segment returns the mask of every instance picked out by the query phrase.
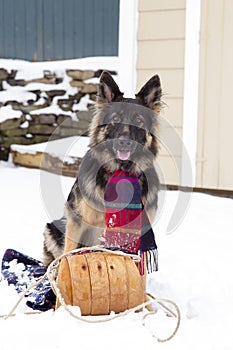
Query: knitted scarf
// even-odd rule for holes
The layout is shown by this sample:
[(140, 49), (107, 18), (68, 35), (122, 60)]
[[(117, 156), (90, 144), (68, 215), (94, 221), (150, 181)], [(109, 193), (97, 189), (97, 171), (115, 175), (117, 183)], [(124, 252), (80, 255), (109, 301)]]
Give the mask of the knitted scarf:
[(105, 221), (106, 227), (100, 239), (100, 244), (111, 249), (119, 249), (131, 253), (140, 254), (141, 258), (140, 271), (143, 276), (144, 273), (144, 262), (146, 260), (147, 272), (158, 271), (157, 246), (155, 240), (153, 231), (146, 212), (143, 206), (142, 200), (141, 187), (139, 183), (138, 177), (122, 170), (118, 170), (113, 173), (107, 183), (104, 196), (105, 204)]

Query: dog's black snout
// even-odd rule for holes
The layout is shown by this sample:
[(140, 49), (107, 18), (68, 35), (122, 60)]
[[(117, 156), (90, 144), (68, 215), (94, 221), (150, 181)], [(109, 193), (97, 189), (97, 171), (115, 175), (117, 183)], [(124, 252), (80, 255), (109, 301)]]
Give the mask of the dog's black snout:
[(121, 149), (130, 149), (132, 147), (133, 141), (127, 136), (122, 136), (124, 135), (120, 136), (117, 140), (117, 146)]

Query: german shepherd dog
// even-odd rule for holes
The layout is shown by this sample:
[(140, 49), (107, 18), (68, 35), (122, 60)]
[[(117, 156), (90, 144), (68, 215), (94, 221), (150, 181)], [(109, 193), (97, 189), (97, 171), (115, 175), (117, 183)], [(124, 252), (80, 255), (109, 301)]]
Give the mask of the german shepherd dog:
[(113, 78), (108, 72), (104, 71), (101, 76), (99, 82), (94, 116), (89, 130), (90, 142), (89, 149), (82, 161), (77, 178), (68, 197), (65, 207), (65, 215), (61, 220), (57, 220), (47, 224), (44, 234), (44, 264), (48, 264), (63, 253), (81, 247), (97, 245), (101, 234), (105, 226), (104, 213), (104, 191), (111, 173), (120, 169), (139, 176), (142, 195), (142, 201), (151, 223), (153, 222), (157, 206), (159, 182), (154, 163), (158, 150), (157, 130), (158, 124), (158, 115), (160, 111), (162, 90), (159, 75), (154, 75), (133, 98), (125, 98)]

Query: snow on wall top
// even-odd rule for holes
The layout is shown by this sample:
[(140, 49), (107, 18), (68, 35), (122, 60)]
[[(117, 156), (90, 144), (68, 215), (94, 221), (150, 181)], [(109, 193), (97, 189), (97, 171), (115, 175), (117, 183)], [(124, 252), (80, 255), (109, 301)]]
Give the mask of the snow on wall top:
[[(13, 113), (9, 113), (12, 108), (13, 107), (3, 108), (8, 101), (15, 101), (22, 104), (27, 104), (26, 101), (33, 101), (37, 104), (42, 103), (41, 98), (47, 98), (46, 94), (40, 96), (39, 100), (36, 99), (36, 94), (37, 90), (48, 92), (50, 90), (64, 90), (64, 94), (58, 96), (63, 99), (68, 99), (70, 95), (76, 95), (78, 91), (83, 89), (78, 86), (71, 86), (72, 78), (66, 74), (66, 70), (92, 70), (94, 71), (103, 70), (118, 71), (118, 57), (92, 57), (90, 58), (45, 62), (31, 62), (20, 60), (4, 59), (0, 59), (0, 69), (5, 70), (14, 77), (11, 79), (16, 81), (12, 85), (4, 79), (2, 82), (2, 92), (0, 86), (0, 96), (1, 122), (14, 117), (9, 116), (17, 114)], [(56, 103), (58, 98), (56, 96), (50, 105), (40, 109), (40, 112), (45, 113), (64, 114), (64, 112)], [(87, 110), (87, 104), (91, 102), (88, 96), (83, 96), (76, 105), (74, 110)], [(85, 80), (85, 84), (98, 84), (98, 78), (93, 76), (93, 78)], [(74, 113), (66, 113), (74, 119), (75, 119)], [(16, 82), (20, 86), (15, 86)], [(55, 75), (51, 77), (51, 73)], [(0, 84), (1, 82), (1, 74), (0, 76)], [(48, 84), (50, 80), (52, 84)]]

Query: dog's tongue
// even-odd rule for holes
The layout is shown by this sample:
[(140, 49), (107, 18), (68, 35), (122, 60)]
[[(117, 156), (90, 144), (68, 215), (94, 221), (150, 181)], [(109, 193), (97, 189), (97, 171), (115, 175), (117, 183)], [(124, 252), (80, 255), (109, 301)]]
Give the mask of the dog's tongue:
[(130, 156), (130, 151), (122, 151), (118, 150), (117, 153), (117, 155), (118, 159), (122, 160), (125, 161), (123, 160), (128, 160)]

